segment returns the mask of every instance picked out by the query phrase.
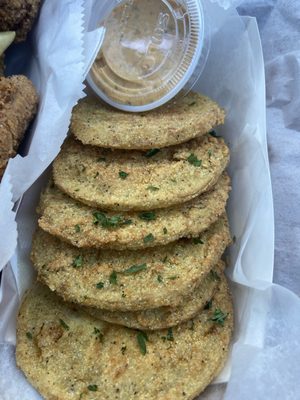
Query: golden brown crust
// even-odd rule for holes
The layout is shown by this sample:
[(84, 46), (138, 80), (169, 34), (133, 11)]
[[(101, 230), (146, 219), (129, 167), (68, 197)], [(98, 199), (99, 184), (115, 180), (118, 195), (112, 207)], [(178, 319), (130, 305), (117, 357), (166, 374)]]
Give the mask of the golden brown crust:
[(109, 311), (86, 307), (85, 311), (90, 314), (95, 318), (115, 324), (126, 326), (130, 328), (144, 330), (154, 330), (165, 329), (173, 327), (193, 318), (197, 314), (207, 306), (209, 306), (209, 302), (213, 297), (220, 283), (220, 276), (222, 276), (225, 265), (221, 260), (215, 267), (214, 266), (196, 289), (189, 295), (182, 299), (182, 303), (175, 307), (162, 307), (155, 309), (145, 310), (133, 312), (111, 312)]
[(41, 1), (42, 0), (0, 0), (0, 31), (16, 31), (16, 41), (18, 42), (26, 40), (27, 35), (31, 29), (34, 21), (38, 13)]
[[(233, 316), (232, 303), (227, 284), (224, 279), (214, 298), (211, 309), (203, 311), (192, 320), (168, 331), (164, 330), (148, 333), (146, 344), (146, 354), (143, 355), (137, 341), (137, 331), (104, 323), (89, 316), (83, 312), (65, 304), (45, 287), (37, 286), (28, 293), (21, 307), (18, 318), (16, 358), (17, 364), (46, 400), (112, 400), (192, 400), (212, 381), (222, 368), (227, 357), (233, 326)], [(218, 309), (223, 313), (223, 324), (212, 321)]]
[[(228, 164), (229, 158), (229, 151), (223, 139), (207, 135), (184, 144), (163, 149), (151, 157), (146, 157), (144, 153), (136, 151), (112, 151), (89, 146), (84, 146), (75, 140), (69, 139), (64, 145), (60, 154), (55, 161), (53, 168), (54, 182), (61, 190), (73, 198), (88, 205), (104, 209), (119, 210), (150, 210), (169, 207), (186, 202), (211, 189), (217, 181)], [(122, 178), (119, 173), (129, 174)]]
[(102, 104), (99, 100), (92, 97), (88, 97), (80, 101), (73, 111), (71, 130), (74, 135), (85, 144), (103, 147), (122, 149), (143, 149), (160, 148), (185, 142), (197, 136), (201, 136), (208, 132), (214, 127), (224, 123), (225, 112), (214, 102), (205, 96), (194, 93), (189, 93), (188, 95), (179, 99), (176, 99), (164, 106), (146, 113), (126, 113), (109, 107)]
[[(102, 210), (97, 210), (74, 200), (60, 191), (50, 182), (41, 199), (39, 210), (41, 214), (38, 225), (45, 231), (77, 247), (84, 247), (107, 248), (122, 250), (127, 249), (137, 249), (164, 245), (183, 237), (193, 237), (197, 236), (211, 225), (224, 213), (230, 187), (230, 179), (225, 173), (219, 180), (212, 190), (184, 204), (172, 208), (155, 210), (149, 214), (136, 212), (114, 213), (108, 212), (104, 213), (107, 218), (119, 217), (121, 221), (130, 221), (130, 225), (121, 223), (115, 227), (102, 226), (101, 223), (94, 224), (95, 212), (103, 214)], [(150, 231), (155, 237), (154, 241), (145, 243), (143, 239)]]
[(8, 78), (0, 77), (0, 177), (2, 176), (9, 158), (15, 156), (18, 147), (29, 124), (37, 112), (38, 96), (34, 87), (30, 80), (24, 76), (20, 75), (18, 76), (13, 76)]
[[(230, 241), (227, 219), (224, 215), (207, 231), (201, 234), (197, 242), (184, 239), (164, 246), (138, 251), (120, 251), (89, 249), (78, 249), (58, 240), (39, 229), (33, 241), (32, 252), (32, 261), (38, 273), (38, 278), (66, 300), (76, 302), (83, 305), (110, 310), (130, 311), (157, 308), (163, 306), (175, 306), (181, 303), (183, 297), (189, 294), (198, 286), (209, 271), (218, 261)], [(133, 266), (144, 266), (136, 273), (125, 273)], [(101, 288), (96, 287), (97, 283), (101, 283)]]

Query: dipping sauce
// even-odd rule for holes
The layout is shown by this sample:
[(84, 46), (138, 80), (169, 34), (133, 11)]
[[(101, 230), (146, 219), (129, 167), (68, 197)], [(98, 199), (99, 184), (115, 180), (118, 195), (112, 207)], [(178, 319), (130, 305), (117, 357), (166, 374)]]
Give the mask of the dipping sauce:
[[(89, 74), (89, 82), (98, 95), (107, 102), (119, 108), (129, 110), (133, 107), (147, 106), (152, 109), (166, 102), (176, 95), (184, 86), (192, 74), (201, 53), (201, 16), (197, 7), (192, 7), (188, 1), (168, 0), (127, 0), (117, 5), (106, 19), (98, 24), (106, 29), (104, 41)], [(131, 111), (143, 111), (135, 108)]]

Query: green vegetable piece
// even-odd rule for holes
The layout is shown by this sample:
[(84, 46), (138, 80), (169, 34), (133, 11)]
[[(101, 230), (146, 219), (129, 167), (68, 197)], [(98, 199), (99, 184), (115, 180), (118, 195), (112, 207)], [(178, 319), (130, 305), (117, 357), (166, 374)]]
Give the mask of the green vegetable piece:
[(151, 233), (149, 234), (146, 236), (145, 236), (143, 240), (145, 244), (149, 243), (154, 241), (155, 239), (154, 235)]
[(139, 216), (140, 219), (147, 221), (155, 220), (156, 219), (156, 215), (155, 212), (142, 212), (144, 213), (140, 213)]
[(202, 164), (202, 160), (199, 160), (196, 155), (192, 153), (187, 159), (188, 162), (192, 165), (196, 167), (200, 167)]
[(76, 268), (81, 268), (83, 265), (83, 257), (80, 255), (76, 257), (73, 261), (73, 267)]
[(148, 341), (148, 337), (147, 334), (141, 331), (140, 330), (137, 334), (137, 340), (140, 350), (141, 354), (145, 356), (147, 352), (147, 348), (146, 341)]
[(119, 171), (119, 177), (123, 180), (125, 180), (128, 176), (129, 174), (123, 171)]
[(145, 157), (149, 158), (155, 156), (160, 150), (161, 149), (153, 148), (155, 149), (151, 149), (145, 153)]
[(134, 265), (129, 268), (122, 273), (125, 275), (131, 275), (147, 269), (147, 265), (144, 263), (145, 264), (138, 265)]

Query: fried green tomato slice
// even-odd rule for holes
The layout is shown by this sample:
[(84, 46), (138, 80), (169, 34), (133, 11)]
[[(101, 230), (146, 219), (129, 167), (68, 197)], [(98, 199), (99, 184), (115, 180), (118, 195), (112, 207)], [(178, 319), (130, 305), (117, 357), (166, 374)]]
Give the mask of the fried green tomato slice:
[(106, 148), (129, 149), (139, 149), (143, 150), (155, 148), (161, 148), (172, 145), (180, 144), (198, 136), (202, 136), (217, 126), (224, 123), (225, 113), (216, 103), (207, 97), (191, 92), (186, 96), (175, 100), (162, 107), (146, 113), (128, 113), (117, 110), (103, 104), (98, 99), (91, 97), (87, 97), (79, 102), (73, 111), (71, 126), (71, 130), (75, 137), (81, 141), (84, 145), (92, 145)]
[[(122, 250), (127, 249), (138, 249), (167, 244), (183, 237), (196, 237), (218, 219), (224, 212), (230, 188), (230, 178), (224, 174), (210, 191), (184, 204), (170, 208), (144, 212), (127, 212), (119, 213), (107, 212), (87, 206), (73, 199), (62, 192), (50, 182), (41, 199), (39, 209), (41, 216), (39, 220), (39, 226), (45, 231), (79, 248), (84, 247), (106, 248)], [(151, 233), (155, 240), (145, 242), (144, 238)]]
[(229, 150), (223, 139), (207, 135), (199, 139), (195, 139), (187, 143), (151, 153), (146, 152), (110, 150), (89, 146), (84, 146), (73, 139), (68, 139), (64, 145), (61, 152), (53, 164), (53, 175), (56, 186), (71, 197), (85, 204), (102, 209), (122, 211), (131, 210), (151, 210), (159, 208), (167, 208), (186, 202), (211, 189), (217, 182), (229, 162)]
[(99, 321), (84, 312), (64, 303), (46, 287), (37, 285), (25, 297), (18, 316), (16, 357), (18, 365), (32, 385), (38, 390), (45, 400), (112, 400), (193, 400), (217, 376), (226, 361), (233, 331), (233, 315), (232, 302), (225, 279), (220, 286), (212, 302), (211, 308), (199, 313), (194, 319), (172, 329), (149, 332), (138, 331)]
[(167, 245), (138, 251), (121, 251), (89, 249), (78, 249), (61, 241), (41, 230), (37, 231), (33, 243), (31, 257), (38, 274), (38, 279), (54, 290), (66, 300), (78, 303), (82, 305), (113, 311), (132, 311), (156, 308), (163, 306), (176, 306), (182, 302), (182, 298), (193, 291), (212, 268), (216, 265), (230, 240), (227, 218), (223, 216), (197, 239), (184, 239)]

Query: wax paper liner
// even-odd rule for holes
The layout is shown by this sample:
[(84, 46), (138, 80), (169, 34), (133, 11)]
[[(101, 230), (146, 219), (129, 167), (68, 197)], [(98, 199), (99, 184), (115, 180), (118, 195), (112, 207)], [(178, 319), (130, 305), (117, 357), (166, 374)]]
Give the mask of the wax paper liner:
[[(242, 399), (241, 393), (246, 361), (257, 361), (259, 366), (274, 354), (269, 350), (283, 339), (283, 334), (274, 337), (272, 341), (268, 340), (270, 333), (283, 315), (284, 307), (280, 308), (280, 312), (275, 320), (271, 311), (275, 298), (281, 307), (285, 300), (280, 288), (271, 286), (273, 267), (274, 236), (272, 195), (269, 172), (265, 126), (265, 100), (263, 60), (256, 23), (251, 19), (238, 17), (235, 11), (231, 9), (225, 11), (215, 4), (207, 3), (216, 27), (212, 33), (212, 48), (205, 71), (196, 88), (212, 97), (226, 108), (228, 115), (226, 125), (219, 131), (226, 139), (231, 149), (232, 155), (230, 170), (233, 182), (233, 189), (228, 209), (234, 242), (229, 254), (230, 264), (229, 275), (233, 281), (232, 286), (235, 303), (236, 325), (232, 362), (233, 368), (226, 396), (231, 399)], [(10, 285), (12, 294), (22, 294), (30, 284), (34, 273), (29, 266), (28, 255), (32, 233), (35, 227), (34, 216), (34, 209), (46, 177), (42, 176), (36, 184), (26, 193), (18, 216), (19, 230), (19, 243), (17, 255), (11, 262), (12, 268), (5, 271), (6, 286)], [(11, 360), (8, 364), (2, 363), (1, 367), (10, 369), (14, 382), (18, 382), (20, 390), (30, 390), (23, 400), (39, 398), (14, 368)], [(223, 397), (223, 385), (213, 385), (199, 398), (214, 399)], [(10, 312), (10, 329), (5, 332), (6, 342), (14, 343), (15, 328), (14, 323), (15, 309)], [(255, 367), (247, 369), (247, 376), (253, 379), (260, 379)], [(229, 375), (231, 359), (218, 381), (226, 381)], [(20, 393), (8, 383), (9, 379), (5, 377), (0, 387), (9, 388), (10, 392)], [(12, 348), (7, 346), (1, 350), (7, 358), (12, 352)], [(293, 308), (297, 308), (296, 299), (289, 293), (284, 292), (287, 297), (292, 296)], [(289, 328), (289, 319), (285, 318), (284, 329)], [(248, 352), (253, 357), (242, 358)], [(15, 275), (8, 276), (13, 270)], [(255, 387), (249, 392), (254, 393)]]
[[(40, 97), (39, 111), (33, 127), (27, 136), (27, 140), (23, 149), (25, 156), (18, 155), (8, 163), (0, 188), (0, 233), (2, 240), (0, 246), (0, 270), (4, 267), (11, 257), (16, 247), (17, 230), (16, 229), (14, 204), (35, 181), (53, 160), (57, 154), (63, 141), (67, 134), (72, 109), (79, 99), (85, 95), (83, 81), (86, 73), (97, 51), (102, 34), (100, 30), (88, 33), (84, 31), (84, 23), (83, 0), (67, 1), (44, 1), (40, 14), (39, 20), (34, 33), (32, 46), (34, 50), (27, 73), (33, 82), (39, 93)], [(23, 58), (27, 57), (28, 46), (17, 50), (24, 51)], [(19, 62), (20, 54), (18, 53), (15, 63)]]

